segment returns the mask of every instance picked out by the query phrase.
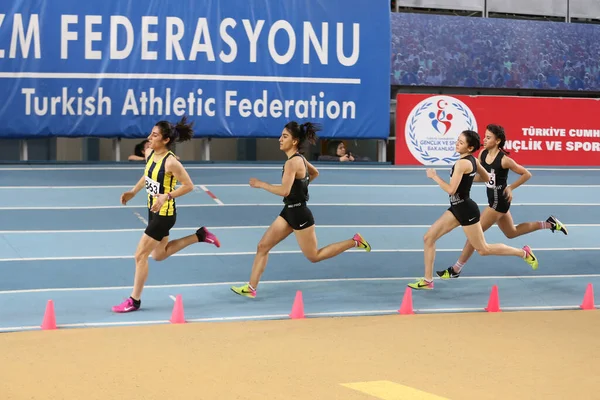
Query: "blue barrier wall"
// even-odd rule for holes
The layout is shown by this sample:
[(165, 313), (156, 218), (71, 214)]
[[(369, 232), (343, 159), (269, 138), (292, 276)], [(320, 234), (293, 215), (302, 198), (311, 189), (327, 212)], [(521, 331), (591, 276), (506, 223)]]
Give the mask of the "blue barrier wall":
[(159, 119), (175, 120), (185, 114), (196, 123), (196, 135), (207, 137), (278, 137), (285, 123), (290, 120), (321, 122), (324, 128), (321, 137), (357, 138), (386, 138), (389, 132), (390, 44), (390, 12), (387, 0), (288, 0), (284, 1), (250, 0), (203, 0), (171, 2), (150, 0), (144, 2), (63, 0), (51, 3), (40, 0), (24, 0), (0, 3), (0, 137), (13, 138), (64, 136), (145, 137)]

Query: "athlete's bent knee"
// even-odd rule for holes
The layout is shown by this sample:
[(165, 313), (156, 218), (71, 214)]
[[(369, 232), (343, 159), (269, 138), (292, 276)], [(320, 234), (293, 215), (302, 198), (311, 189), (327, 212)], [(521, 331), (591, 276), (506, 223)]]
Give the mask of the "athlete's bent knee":
[(160, 251), (158, 252), (154, 251), (156, 252), (152, 252), (152, 256), (153, 260), (158, 261), (162, 261), (166, 259), (167, 258), (166, 253), (165, 251)]
[(271, 246), (268, 242), (264, 241), (261, 240), (258, 244), (257, 247), (257, 253), (267, 254), (272, 248), (274, 246)]
[(316, 263), (320, 261), (317, 254), (311, 254), (309, 255), (305, 255), (308, 260), (312, 263)]
[(136, 252), (134, 257), (135, 259), (136, 264), (140, 264), (138, 263), (145, 261), (143, 260), (147, 260), (149, 255), (147, 253), (139, 252), (140, 251)]
[(516, 238), (518, 236), (516, 230), (514, 231), (506, 232), (505, 235), (506, 238), (511, 239)]
[(429, 232), (427, 232), (423, 237), (423, 241), (425, 245), (431, 245), (435, 244), (436, 240), (435, 235)]
[(482, 246), (478, 248), (476, 248), (477, 253), (482, 256), (486, 256), (491, 255), (491, 249), (488, 247), (490, 246)]

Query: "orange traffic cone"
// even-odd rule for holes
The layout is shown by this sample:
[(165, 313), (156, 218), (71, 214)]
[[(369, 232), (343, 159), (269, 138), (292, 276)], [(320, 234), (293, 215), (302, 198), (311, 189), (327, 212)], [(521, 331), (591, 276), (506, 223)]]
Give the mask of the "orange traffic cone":
[(177, 295), (176, 298), (171, 317), (170, 322), (174, 324), (182, 324), (186, 322), (185, 320), (184, 313), (184, 308), (181, 295)]
[(401, 305), (399, 310), (397, 311), (402, 315), (406, 315), (415, 314), (413, 309), (412, 294), (412, 289), (408, 286), (405, 291)]
[(45, 312), (41, 326), (42, 331), (43, 330), (52, 330), (57, 329), (55, 313), (53, 300), (48, 300)]
[(303, 300), (302, 295), (302, 291), (298, 290), (295, 297), (291, 312), (289, 315), (291, 319), (300, 319), (305, 318)]
[(581, 309), (586, 310), (591, 310), (595, 309), (594, 301), (593, 284), (589, 283), (586, 290), (582, 304), (580, 306)]
[(501, 312), (499, 301), (498, 289), (497, 285), (494, 285), (490, 294), (488, 305), (485, 309), (488, 312)]

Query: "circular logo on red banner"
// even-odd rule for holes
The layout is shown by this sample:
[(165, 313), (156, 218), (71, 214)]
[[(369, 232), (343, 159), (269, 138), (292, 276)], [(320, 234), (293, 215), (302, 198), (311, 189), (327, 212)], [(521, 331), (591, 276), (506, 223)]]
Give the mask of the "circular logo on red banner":
[(463, 130), (477, 130), (477, 125), (473, 113), (465, 103), (451, 96), (432, 96), (422, 101), (414, 107), (408, 116), (405, 127), (405, 138), (407, 146), (413, 156), (421, 163), (427, 165), (446, 165), (453, 164), (459, 157), (455, 150), (455, 144), (458, 137)]

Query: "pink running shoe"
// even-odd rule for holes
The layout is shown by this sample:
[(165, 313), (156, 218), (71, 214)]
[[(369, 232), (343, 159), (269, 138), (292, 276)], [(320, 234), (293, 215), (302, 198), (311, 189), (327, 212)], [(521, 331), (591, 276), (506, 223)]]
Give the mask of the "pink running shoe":
[[(205, 227), (201, 227), (201, 228), (197, 230), (196, 235), (197, 235), (200, 242), (204, 242), (213, 244), (218, 248), (220, 247), (220, 243), (217, 237), (212, 233), (208, 231)], [(203, 238), (204, 240), (201, 239)]]
[(136, 311), (141, 307), (136, 307), (134, 304), (133, 300), (130, 296), (122, 303), (116, 306), (112, 306), (112, 311), (116, 313), (123, 313)]
[(355, 242), (355, 246), (364, 249), (368, 252), (372, 251), (371, 250), (371, 246), (370, 245), (364, 238), (360, 233), (356, 233), (353, 237), (353, 239)]

